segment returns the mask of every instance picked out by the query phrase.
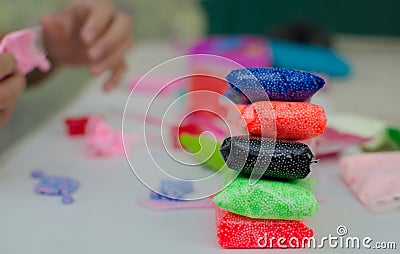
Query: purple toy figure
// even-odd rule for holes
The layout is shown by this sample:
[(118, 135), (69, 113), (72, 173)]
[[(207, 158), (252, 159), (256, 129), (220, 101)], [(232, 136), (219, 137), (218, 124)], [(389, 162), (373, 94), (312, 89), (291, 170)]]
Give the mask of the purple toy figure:
[(57, 195), (62, 197), (62, 202), (65, 204), (70, 204), (74, 202), (74, 200), (71, 194), (76, 190), (77, 190), (79, 186), (79, 182), (76, 180), (71, 178), (58, 176), (45, 176), (42, 170), (38, 169), (32, 171), (31, 176), (34, 178), (39, 178), (40, 182), (36, 185), (35, 190), (38, 194), (49, 195)]

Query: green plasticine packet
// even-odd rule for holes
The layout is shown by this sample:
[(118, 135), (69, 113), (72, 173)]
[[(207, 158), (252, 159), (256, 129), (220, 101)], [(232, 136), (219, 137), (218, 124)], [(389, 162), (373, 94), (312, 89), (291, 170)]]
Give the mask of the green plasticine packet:
[(318, 209), (318, 202), (312, 191), (315, 185), (316, 181), (310, 178), (298, 180), (292, 182), (268, 180), (260, 180), (254, 185), (249, 185), (249, 179), (244, 177), (237, 177), (231, 184), (217, 194), (212, 201), (221, 208), (240, 215), (252, 218), (269, 219), (301, 220), (314, 214)]

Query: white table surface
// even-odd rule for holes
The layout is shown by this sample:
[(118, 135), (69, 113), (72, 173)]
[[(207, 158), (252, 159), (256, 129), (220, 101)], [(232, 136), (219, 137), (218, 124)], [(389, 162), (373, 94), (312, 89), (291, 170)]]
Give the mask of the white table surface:
[[(249, 253), (249, 250), (224, 250), (219, 247), (216, 238), (215, 219), (214, 210), (185, 210), (166, 212), (154, 212), (136, 204), (137, 200), (148, 197), (148, 190), (137, 180), (124, 157), (119, 157), (100, 159), (88, 159), (82, 155), (83, 147), (82, 139), (70, 139), (65, 134), (62, 120), (64, 116), (88, 113), (99, 113), (104, 115), (114, 127), (120, 125), (120, 117), (114, 113), (122, 110), (127, 96), (126, 85), (106, 96), (99, 90), (100, 84), (97, 79), (67, 108), (19, 143), (1, 158), (0, 169), (0, 254), (29, 253), (69, 253), (215, 253)], [(370, 237), (377, 241), (396, 241), (399, 249), (400, 217), (399, 213), (376, 215), (369, 212), (360, 205), (341, 180), (336, 159), (327, 159), (321, 161), (315, 166), (313, 176), (319, 179), (316, 191), (317, 196), (321, 198), (320, 209), (316, 215), (307, 220), (307, 224), (315, 230), (317, 240), (330, 234), (335, 235), (337, 226), (344, 225), (348, 228), (349, 236)], [(346, 42), (339, 45), (341, 50), (349, 55), (350, 59), (355, 65), (356, 71), (352, 79), (332, 82), (332, 86), (337, 83), (329, 97), (329, 102), (336, 108), (343, 109), (347, 105), (357, 112), (362, 113), (360, 100), (354, 101), (345, 96), (340, 98), (347, 90), (360, 92), (360, 86), (365, 86), (363, 97), (370, 102), (373, 97), (381, 99), (371, 114), (377, 116), (388, 117), (384, 120), (399, 124), (397, 111), (400, 101), (389, 101), (383, 98), (397, 99), (400, 86), (394, 77), (398, 76), (400, 53), (400, 47), (392, 46), (392, 53), (388, 52), (387, 47), (380, 47), (387, 53), (367, 52), (374, 44), (359, 52), (353, 50), (354, 45)], [(30, 177), (31, 170), (38, 167), (43, 168), (46, 173), (66, 175), (79, 179), (81, 186), (74, 196), (75, 204), (67, 206), (62, 204), (61, 199), (36, 195), (33, 190), (37, 182)], [(148, 43), (138, 45), (129, 57), (131, 69), (129, 77), (145, 72), (155, 65), (176, 55), (166, 44)], [(370, 250), (336, 250), (326, 247), (321, 250), (296, 250), (305, 253), (315, 252), (328, 253), (342, 252), (363, 253), (377, 253)], [(370, 66), (378, 67), (379, 63), (388, 64), (372, 74)], [(143, 167), (151, 167), (138, 159), (136, 166)], [(134, 147), (133, 153), (140, 154), (144, 147)], [(378, 87), (378, 77), (385, 77)], [(265, 252), (269, 250), (254, 250), (250, 252)], [(385, 253), (399, 253), (395, 251), (381, 251)], [(282, 252), (286, 250), (274, 250), (273, 253)], [(370, 76), (376, 77), (368, 82)], [(374, 60), (377, 64), (369, 65)], [(383, 82), (388, 88), (384, 89)]]

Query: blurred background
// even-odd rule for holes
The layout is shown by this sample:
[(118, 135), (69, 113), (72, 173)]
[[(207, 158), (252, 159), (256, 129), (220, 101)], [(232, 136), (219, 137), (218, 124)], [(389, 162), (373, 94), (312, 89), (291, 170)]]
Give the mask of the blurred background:
[[(124, 0), (113, 0), (117, 7), (131, 15), (134, 22), (134, 31), (136, 43), (135, 51), (150, 41), (155, 45), (169, 45), (176, 49), (186, 47), (205, 34), (255, 34), (267, 37), (293, 41), (332, 48), (349, 59), (355, 77), (366, 77), (362, 79), (354, 79), (351, 86), (345, 87), (347, 80), (341, 79), (334, 83), (344, 83), (341, 88), (332, 88), (331, 95), (338, 97), (346, 103), (334, 105), (340, 110), (345, 110), (350, 104), (356, 113), (370, 113), (375, 117), (381, 118), (396, 125), (400, 125), (400, 118), (396, 117), (399, 104), (395, 104), (400, 85), (395, 81), (400, 64), (400, 20), (397, 16), (400, 8), (400, 1), (392, 0), (377, 1), (371, 0), (357, 0), (353, 1), (343, 0), (329, 1), (307, 0), (300, 1), (294, 0), (265, 1), (259, 0)], [(45, 81), (45, 85), (29, 88), (22, 96), (12, 120), (0, 133), (0, 151), (24, 135), (70, 101), (84, 88), (83, 84), (90, 79), (88, 70), (65, 68)], [(68, 2), (64, 0), (43, 0), (39, 1), (23, 0), (4, 0), (0, 9), (0, 33), (4, 33), (36, 25), (43, 14), (49, 12), (55, 12)], [(374, 99), (381, 101), (394, 102), (379, 110), (379, 103), (374, 103)], [(184, 50), (177, 50), (176, 55), (184, 54)], [(370, 82), (365, 85), (365, 79)], [(369, 96), (363, 97), (364, 92)], [(392, 89), (398, 89), (393, 93)], [(383, 89), (387, 92), (382, 94)]]

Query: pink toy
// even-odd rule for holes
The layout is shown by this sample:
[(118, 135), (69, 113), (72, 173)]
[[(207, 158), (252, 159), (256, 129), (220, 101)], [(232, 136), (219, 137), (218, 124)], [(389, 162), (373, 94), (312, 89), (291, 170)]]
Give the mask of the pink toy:
[[(123, 132), (114, 130), (100, 117), (90, 117), (86, 129), (86, 142), (87, 154), (90, 156), (106, 156), (121, 155), (125, 155), (125, 152), (123, 144), (122, 133)], [(129, 149), (131, 143), (136, 142), (140, 139), (140, 135), (134, 135), (126, 137), (125, 142), (126, 148)], [(129, 153), (128, 149), (126, 152)]]
[(351, 190), (361, 203), (373, 212), (386, 212), (398, 209), (400, 208), (400, 152), (391, 152), (369, 153), (343, 157), (340, 162), (341, 172), (345, 181)]
[(169, 83), (168, 82), (172, 79), (169, 77), (160, 77), (154, 78), (145, 77), (142, 79), (140, 78), (133, 80), (129, 86), (129, 91), (134, 90), (135, 92), (139, 92), (151, 94), (155, 96), (157, 94), (170, 94), (177, 91), (177, 90), (187, 88), (187, 82), (184, 80), (177, 80), (173, 82)]
[(26, 74), (32, 71), (36, 67), (40, 69), (41, 71), (46, 72), (51, 68), (51, 64), (47, 58), (45, 52), (39, 48), (43, 45), (38, 45), (38, 41), (40, 41), (41, 33), (41, 28), (34, 28), (32, 29), (27, 29), (13, 32), (6, 35), (1, 42), (0, 47), (0, 52), (9, 52), (13, 54), (17, 61), (17, 65), (20, 71)]

